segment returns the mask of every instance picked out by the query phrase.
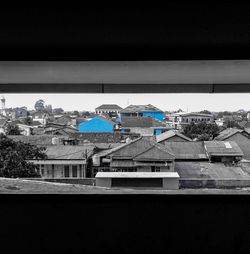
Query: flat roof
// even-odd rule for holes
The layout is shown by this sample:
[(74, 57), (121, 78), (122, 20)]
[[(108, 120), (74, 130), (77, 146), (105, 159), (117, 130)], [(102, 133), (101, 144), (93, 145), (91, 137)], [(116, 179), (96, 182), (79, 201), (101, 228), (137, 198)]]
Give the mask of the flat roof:
[(96, 174), (96, 178), (179, 178), (179, 174), (176, 172), (99, 172)]

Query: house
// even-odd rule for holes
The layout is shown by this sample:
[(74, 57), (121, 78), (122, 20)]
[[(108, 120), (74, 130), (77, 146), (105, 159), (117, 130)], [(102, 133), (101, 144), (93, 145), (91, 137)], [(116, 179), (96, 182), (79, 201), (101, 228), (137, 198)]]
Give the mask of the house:
[[(140, 137), (140, 138), (133, 140), (115, 148), (107, 152), (103, 152), (99, 154), (100, 160), (108, 165), (109, 163), (110, 171), (114, 171), (119, 172), (119, 171), (126, 172), (174, 172), (174, 155), (167, 148), (162, 145), (158, 143), (151, 137)], [(96, 169), (98, 172), (98, 167)]]
[(182, 142), (184, 141), (189, 142), (193, 140), (189, 138), (178, 131), (176, 130), (169, 130), (161, 134), (156, 137), (156, 141), (159, 143), (164, 144), (167, 142)]
[(130, 139), (132, 140), (137, 138), (141, 136), (138, 134), (130, 133), (112, 132), (114, 133), (108, 132), (79, 132), (77, 133), (73, 133), (69, 134), (69, 137), (73, 139), (77, 139), (79, 142), (79, 144), (83, 144), (88, 142), (93, 143), (125, 143), (125, 140), (129, 138)]
[(116, 126), (115, 122), (114, 122), (103, 117), (95, 117), (88, 121), (80, 123), (79, 128), (79, 132), (108, 132), (112, 133), (114, 132), (115, 124)]
[(180, 124), (183, 125), (189, 124), (193, 122), (194, 123), (199, 123), (201, 122), (210, 123), (214, 122), (214, 116), (212, 114), (194, 113), (183, 113), (185, 114), (180, 114), (179, 119)]
[(250, 158), (250, 133), (245, 130), (233, 128), (228, 128), (219, 133), (219, 134), (215, 139), (215, 140), (226, 141), (235, 141), (242, 151), (244, 155), (244, 158), (249, 160)]
[(45, 134), (54, 135), (68, 135), (72, 133), (78, 133), (78, 129), (74, 128), (75, 127), (64, 125), (66, 124), (52, 123), (47, 123), (45, 127), (44, 128), (44, 132)]
[(67, 145), (69, 146), (61, 145), (53, 145), (47, 147), (45, 151), (48, 158), (45, 160), (32, 160), (28, 161), (38, 165), (38, 172), (42, 178), (85, 178), (86, 176), (87, 161), (94, 151), (94, 146), (75, 146)]
[(165, 120), (164, 119), (164, 112), (161, 110), (150, 104), (146, 105), (131, 105), (127, 107), (120, 111), (120, 114), (121, 118), (124, 117), (152, 117), (161, 121)]
[(152, 136), (154, 135), (158, 135), (164, 132), (170, 128), (169, 126), (168, 126), (164, 123), (153, 117), (122, 117), (121, 120), (121, 131), (127, 133), (137, 133), (143, 136), (146, 135)]
[(27, 136), (31, 135), (32, 133), (32, 131), (33, 127), (25, 124), (19, 124), (21, 123), (17, 124), (18, 129), (19, 129), (21, 134)]
[(14, 119), (23, 118), (27, 118), (28, 116), (28, 111), (26, 107), (19, 107), (12, 109), (11, 114), (11, 118)]
[(237, 162), (241, 160), (244, 155), (242, 151), (235, 141), (217, 141), (213, 140), (215, 141), (204, 141), (204, 146), (211, 162), (222, 162), (226, 164), (237, 164)]
[(42, 124), (45, 125), (48, 121), (50, 118), (49, 114), (44, 112), (35, 112), (30, 115), (32, 117), (33, 121), (38, 121)]
[(64, 125), (72, 125), (73, 121), (71, 120), (73, 120), (70, 116), (66, 115), (61, 115), (63, 116), (59, 116), (58, 118), (55, 118), (54, 123), (56, 123)]
[(95, 113), (98, 115), (105, 114), (110, 114), (116, 116), (119, 114), (122, 109), (121, 107), (116, 104), (102, 104), (102, 105), (98, 107), (95, 109)]

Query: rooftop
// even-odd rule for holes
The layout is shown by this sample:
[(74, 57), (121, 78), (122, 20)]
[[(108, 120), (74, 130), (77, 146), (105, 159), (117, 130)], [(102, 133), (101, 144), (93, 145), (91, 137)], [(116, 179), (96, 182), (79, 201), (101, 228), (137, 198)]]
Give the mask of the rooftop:
[(102, 105), (96, 108), (96, 110), (107, 109), (107, 110), (112, 109), (117, 110), (121, 110), (122, 108), (116, 104), (102, 104)]
[(121, 109), (121, 113), (125, 113), (142, 112), (163, 112), (163, 111), (154, 106), (150, 104), (146, 105), (130, 105), (122, 110)]
[(204, 141), (205, 148), (210, 156), (212, 155), (213, 156), (243, 156), (243, 152), (242, 151), (235, 141), (217, 141), (213, 140), (215, 141)]
[(196, 115), (194, 116), (208, 117), (213, 117), (213, 115), (212, 114), (208, 114), (200, 113), (192, 112), (190, 113), (184, 113), (180, 115), (183, 116), (191, 116)]
[(86, 147), (82, 146), (71, 146), (57, 145), (53, 145), (55, 146), (51, 146), (47, 147), (46, 152), (45, 150), (46, 155), (47, 153), (48, 159), (55, 160), (55, 159), (60, 160), (84, 160), (85, 158), (85, 152), (87, 152), (88, 157), (92, 154), (95, 147), (94, 145), (87, 145)]
[(168, 139), (172, 137), (177, 136), (184, 139), (188, 141), (192, 141), (193, 140), (188, 137), (182, 134), (178, 131), (174, 130), (170, 130), (168, 131), (167, 131), (157, 136), (156, 137), (157, 142), (160, 142), (164, 140)]
[(96, 174), (96, 178), (179, 178), (179, 174), (176, 172), (99, 172)]
[(152, 117), (122, 117), (121, 119), (121, 123), (122, 127), (148, 127), (146, 128), (153, 127), (166, 127), (166, 124)]
[(175, 159), (188, 160), (193, 160), (208, 159), (206, 151), (204, 147), (203, 142), (166, 142), (165, 145), (166, 149), (167, 148), (175, 155)]
[(241, 133), (243, 132), (247, 134), (248, 136), (249, 134), (247, 132), (241, 129), (233, 128), (228, 128), (220, 132), (218, 136), (214, 139), (217, 140), (224, 140), (232, 136), (237, 133)]

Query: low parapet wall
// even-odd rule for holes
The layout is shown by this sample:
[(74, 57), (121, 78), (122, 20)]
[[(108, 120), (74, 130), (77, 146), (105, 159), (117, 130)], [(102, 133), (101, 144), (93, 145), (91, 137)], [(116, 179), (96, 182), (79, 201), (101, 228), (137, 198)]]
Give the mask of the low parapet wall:
[(26, 178), (26, 180), (31, 180), (42, 181), (58, 183), (76, 184), (87, 185), (95, 185), (95, 183), (96, 179), (94, 178)]
[(246, 179), (211, 179), (191, 178), (180, 178), (179, 182), (180, 186), (180, 188), (218, 188), (222, 189), (223, 188), (235, 188), (250, 187), (250, 178)]

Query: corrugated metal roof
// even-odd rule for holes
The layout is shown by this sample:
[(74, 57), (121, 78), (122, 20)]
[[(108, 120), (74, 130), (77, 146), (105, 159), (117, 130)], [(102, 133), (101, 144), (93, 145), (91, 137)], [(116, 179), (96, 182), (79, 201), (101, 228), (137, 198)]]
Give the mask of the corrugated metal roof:
[(150, 104), (146, 105), (130, 105), (122, 110), (121, 109), (121, 113), (125, 113), (142, 112), (163, 112), (163, 111), (154, 106)]
[(83, 146), (69, 146), (59, 145), (56, 145), (47, 147), (45, 153), (47, 154), (48, 158), (49, 159), (68, 160), (83, 160), (86, 158), (85, 157), (84, 153), (87, 151), (88, 158), (92, 154), (95, 146), (90, 146), (90, 145), (85, 147)]
[(198, 160), (203, 159), (208, 159), (206, 151), (204, 147), (203, 142), (166, 142), (165, 145), (174, 155), (175, 157), (175, 159), (193, 160), (194, 159)]
[(102, 104), (102, 105), (96, 108), (96, 110), (99, 109), (97, 110), (105, 109), (110, 110), (108, 109), (121, 110), (122, 108), (116, 104)]
[(186, 136), (182, 134), (178, 131), (174, 130), (171, 130), (167, 131), (163, 133), (156, 136), (156, 138), (157, 142), (161, 142), (162, 141), (170, 138), (174, 136), (177, 136), (184, 139), (188, 141), (192, 141), (192, 139), (191, 139)]
[(179, 174), (181, 178), (209, 178), (213, 179), (220, 178), (226, 179), (224, 178), (237, 179), (243, 179), (250, 178), (250, 176), (239, 167), (232, 167), (226, 166), (222, 163), (197, 162), (175, 162), (175, 169)]
[[(210, 156), (212, 155), (214, 156), (218, 155), (219, 156), (243, 156), (243, 152), (242, 151), (235, 141), (204, 141), (204, 144), (207, 151)], [(231, 147), (227, 148), (226, 144), (224, 143), (229, 143)]]
[(55, 135), (32, 135), (28, 136), (18, 135), (8, 135), (8, 138), (10, 138), (16, 141), (20, 141), (25, 143), (29, 143), (35, 145), (42, 146), (53, 145), (52, 143), (52, 139), (55, 137), (60, 138), (58, 137), (67, 139), (68, 136), (64, 136), (60, 135), (61, 136)]
[(122, 117), (121, 120), (121, 126), (124, 127), (159, 127), (167, 127), (166, 124), (152, 117)]
[(218, 136), (214, 139), (216, 140), (220, 140), (222, 141), (232, 136), (237, 133), (242, 133), (243, 131), (244, 130), (233, 128), (228, 128), (220, 132)]

